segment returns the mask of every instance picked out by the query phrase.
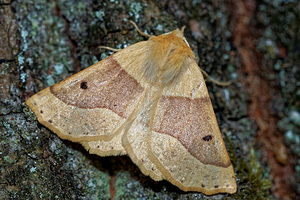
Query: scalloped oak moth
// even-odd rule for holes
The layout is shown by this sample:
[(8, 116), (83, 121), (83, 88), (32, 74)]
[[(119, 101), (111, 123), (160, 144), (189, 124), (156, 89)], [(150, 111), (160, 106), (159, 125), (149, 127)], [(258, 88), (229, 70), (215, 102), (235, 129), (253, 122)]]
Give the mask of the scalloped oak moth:
[(184, 191), (197, 191), (209, 195), (222, 192), (236, 193), (236, 186), (235, 175), (219, 129), (206, 86), (199, 67), (194, 60), (194, 55), (184, 37), (183, 31), (177, 30), (158, 36), (153, 36), (147, 41), (139, 42), (120, 51), (59, 83), (45, 89), (27, 99), (26, 103), (34, 112), (40, 122), (54, 132), (61, 138), (81, 143), (89, 152), (103, 156), (122, 155), (127, 154), (143, 173), (156, 181), (167, 180)]

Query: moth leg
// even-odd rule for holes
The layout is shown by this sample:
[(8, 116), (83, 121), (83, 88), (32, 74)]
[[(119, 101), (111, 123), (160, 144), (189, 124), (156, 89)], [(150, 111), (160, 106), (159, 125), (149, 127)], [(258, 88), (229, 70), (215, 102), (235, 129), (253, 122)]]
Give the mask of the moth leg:
[[(150, 35), (145, 33), (140, 30), (136, 24), (136, 23), (130, 20), (128, 21), (133, 25), (140, 35), (142, 35), (142, 36), (150, 38), (152, 36)], [(106, 46), (99, 46), (100, 49), (106, 49), (114, 52), (118, 52), (119, 51), (123, 49), (118, 49)], [(184, 28), (185, 27), (181, 28), (184, 29)]]
[(141, 31), (138, 27), (136, 23), (130, 20), (128, 21), (133, 25), (140, 35), (145, 36), (143, 37), (148, 37), (149, 38), (153, 36), (151, 35), (150, 35)]
[(208, 81), (209, 81), (219, 86), (225, 86), (223, 87), (229, 86), (232, 82), (233, 81), (228, 81), (224, 82), (215, 80), (210, 76), (209, 76), (207, 72), (206, 72), (202, 69), (200, 68), (202, 73), (207, 80)]
[(114, 52), (118, 52), (119, 51), (123, 49), (118, 49), (106, 46), (99, 46), (100, 49), (106, 49)]

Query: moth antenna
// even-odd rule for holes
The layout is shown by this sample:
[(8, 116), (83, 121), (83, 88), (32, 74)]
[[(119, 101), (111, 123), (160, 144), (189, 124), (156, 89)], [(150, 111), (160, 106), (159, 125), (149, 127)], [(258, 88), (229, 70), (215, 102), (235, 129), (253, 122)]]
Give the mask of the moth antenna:
[(118, 49), (106, 46), (99, 46), (100, 49), (106, 49), (114, 52), (118, 52), (119, 51), (123, 49)]
[(232, 81), (228, 81), (224, 82), (215, 80), (209, 76), (207, 72), (206, 72), (202, 69), (200, 68), (203, 75), (206, 77), (207, 81), (209, 81), (219, 86), (221, 86), (225, 87), (231, 85)]
[(136, 23), (130, 20), (128, 21), (133, 25), (140, 35), (145, 36), (143, 37), (148, 37), (149, 38), (153, 36), (148, 34), (147, 34), (141, 31), (138, 27)]

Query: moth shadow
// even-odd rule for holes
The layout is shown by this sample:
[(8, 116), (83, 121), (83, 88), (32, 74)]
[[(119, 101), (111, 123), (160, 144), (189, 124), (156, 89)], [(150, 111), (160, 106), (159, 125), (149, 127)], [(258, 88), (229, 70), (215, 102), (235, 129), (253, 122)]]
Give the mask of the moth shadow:
[(104, 172), (107, 172), (111, 177), (115, 177), (120, 172), (128, 172), (131, 178), (139, 182), (143, 186), (141, 187), (149, 189), (155, 192), (164, 192), (168, 193), (169, 192), (183, 194), (188, 193), (182, 191), (167, 181), (163, 180), (164, 181), (155, 181), (148, 176), (144, 175), (139, 169), (131, 160), (128, 156), (112, 156), (102, 157), (95, 154), (91, 154), (81, 145), (77, 143), (74, 143), (70, 141), (64, 140), (64, 144), (70, 148), (80, 152), (83, 156), (90, 160), (91, 164), (98, 169)]

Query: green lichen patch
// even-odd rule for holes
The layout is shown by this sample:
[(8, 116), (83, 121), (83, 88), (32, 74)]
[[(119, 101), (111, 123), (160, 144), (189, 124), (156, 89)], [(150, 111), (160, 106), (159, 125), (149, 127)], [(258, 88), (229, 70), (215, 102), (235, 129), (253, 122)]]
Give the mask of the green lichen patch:
[[(71, 147), (67, 147), (62, 140), (39, 125), (37, 121), (28, 120), (31, 114), (26, 114), (26, 118), (20, 114), (12, 114), (0, 118), (1, 127), (0, 125), (1, 138), (0, 143), (1, 161), (4, 172), (2, 171), (3, 180), (8, 184), (4, 196), (11, 198), (34, 198), (50, 199), (57, 198), (62, 199), (79, 198), (83, 198), (87, 196), (95, 198), (103, 197), (103, 199), (109, 199), (110, 196), (108, 187), (109, 177), (107, 173), (103, 172), (94, 166), (89, 159), (82, 155), (82, 152), (86, 153), (82, 147), (75, 149)], [(25, 112), (30, 113), (30, 111)]]
[(250, 152), (250, 157), (240, 157), (235, 153), (239, 150), (233, 149), (234, 145), (227, 135), (225, 142), (229, 143), (229, 152), (231, 159), (232, 163), (235, 167), (235, 172), (236, 172), (238, 188), (237, 193), (225, 198), (226, 199), (260, 199), (262, 200), (267, 199), (271, 199), (270, 190), (272, 186), (271, 179), (270, 181), (269, 173), (268, 169), (264, 166), (258, 161), (256, 153), (253, 147), (251, 147)]

